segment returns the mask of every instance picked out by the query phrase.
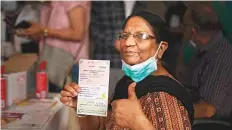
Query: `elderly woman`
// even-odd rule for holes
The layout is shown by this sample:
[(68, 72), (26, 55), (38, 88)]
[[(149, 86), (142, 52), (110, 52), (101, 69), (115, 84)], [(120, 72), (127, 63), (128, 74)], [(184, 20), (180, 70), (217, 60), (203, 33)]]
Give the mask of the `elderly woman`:
[[(114, 94), (109, 106), (107, 118), (91, 116), (78, 117), (82, 130), (97, 130), (101, 129), (118, 130), (163, 130), (167, 129), (169, 130), (173, 129), (178, 130), (190, 130), (193, 117), (193, 109), (191, 100), (183, 86), (171, 76), (167, 70), (162, 66), (161, 59), (163, 54), (168, 47), (168, 43), (165, 40), (166, 33), (163, 20), (156, 15), (146, 12), (139, 12), (132, 15), (126, 20), (123, 32), (119, 34), (120, 46), (120, 53), (122, 60), (122, 69), (126, 76), (125, 76), (117, 83)], [(61, 93), (61, 101), (65, 104), (70, 107), (76, 108), (76, 97), (81, 90), (81, 86), (73, 83), (72, 84), (66, 85), (64, 89)]]

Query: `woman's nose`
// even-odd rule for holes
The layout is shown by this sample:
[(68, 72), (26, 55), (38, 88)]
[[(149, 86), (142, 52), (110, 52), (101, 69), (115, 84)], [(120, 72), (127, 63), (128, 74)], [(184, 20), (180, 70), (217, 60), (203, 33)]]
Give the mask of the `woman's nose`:
[(135, 46), (136, 44), (136, 42), (134, 38), (133, 39), (133, 35), (130, 35), (125, 42), (126, 46)]

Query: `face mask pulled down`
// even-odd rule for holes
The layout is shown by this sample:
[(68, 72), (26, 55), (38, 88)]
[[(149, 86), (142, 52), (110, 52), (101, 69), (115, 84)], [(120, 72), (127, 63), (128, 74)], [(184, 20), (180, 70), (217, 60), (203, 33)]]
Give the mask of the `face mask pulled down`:
[(125, 74), (126, 75), (131, 78), (134, 82), (139, 82), (141, 81), (151, 74), (157, 70), (157, 61), (156, 57), (161, 46), (162, 42), (161, 42), (154, 56), (149, 58), (149, 59), (143, 62), (132, 66), (126, 63), (122, 60), (122, 69)]

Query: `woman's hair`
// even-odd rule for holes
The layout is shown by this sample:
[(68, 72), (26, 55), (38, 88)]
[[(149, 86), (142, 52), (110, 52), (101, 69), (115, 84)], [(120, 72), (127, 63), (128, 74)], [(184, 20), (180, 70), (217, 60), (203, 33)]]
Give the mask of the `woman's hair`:
[(165, 26), (165, 22), (157, 15), (146, 11), (142, 11), (134, 13), (132, 15), (127, 18), (123, 26), (124, 29), (129, 19), (136, 16), (143, 18), (152, 28), (152, 30), (155, 36), (158, 43), (162, 42), (160, 41), (164, 41), (168, 42), (169, 32)]

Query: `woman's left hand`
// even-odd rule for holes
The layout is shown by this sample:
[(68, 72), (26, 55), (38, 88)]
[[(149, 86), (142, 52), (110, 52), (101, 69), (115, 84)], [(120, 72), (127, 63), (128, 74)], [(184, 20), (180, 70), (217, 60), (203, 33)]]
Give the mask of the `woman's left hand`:
[(31, 22), (29, 22), (31, 25), (31, 27), (27, 29), (24, 30), (24, 35), (30, 37), (41, 36), (41, 35), (43, 32), (44, 28), (41, 24), (29, 21)]
[(129, 85), (128, 90), (128, 99), (122, 99), (113, 101), (111, 105), (112, 105), (113, 111), (113, 118), (114, 118), (117, 125), (121, 127), (125, 128), (136, 129), (134, 128), (136, 123), (141, 122), (138, 120), (142, 119), (146, 118), (146, 117), (143, 112), (139, 100), (138, 100), (136, 95), (135, 90), (136, 83), (133, 83)]

